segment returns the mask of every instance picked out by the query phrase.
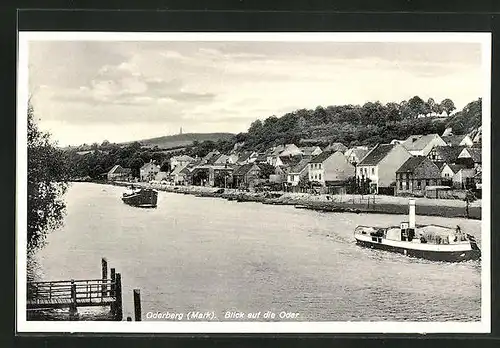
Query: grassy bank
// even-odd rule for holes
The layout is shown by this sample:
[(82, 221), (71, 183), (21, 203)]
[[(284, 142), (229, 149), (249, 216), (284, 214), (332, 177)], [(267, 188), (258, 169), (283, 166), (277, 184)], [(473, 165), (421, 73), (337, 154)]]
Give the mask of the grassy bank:
[[(200, 197), (206, 197), (221, 198), (239, 202), (257, 202), (275, 205), (293, 205), (298, 208), (329, 212), (344, 212), (404, 215), (408, 213), (408, 198), (401, 197), (381, 196), (335, 195), (317, 195), (301, 193), (283, 193), (249, 192), (232, 189), (222, 189), (210, 187), (192, 186), (176, 186), (141, 183), (114, 183), (120, 186), (152, 187), (158, 190), (182, 194), (194, 195)], [(416, 214), (424, 216), (438, 216), (452, 218), (466, 218), (465, 202), (457, 200), (448, 200), (438, 199), (416, 198)], [(476, 201), (469, 206), (469, 218), (481, 220), (481, 201)]]

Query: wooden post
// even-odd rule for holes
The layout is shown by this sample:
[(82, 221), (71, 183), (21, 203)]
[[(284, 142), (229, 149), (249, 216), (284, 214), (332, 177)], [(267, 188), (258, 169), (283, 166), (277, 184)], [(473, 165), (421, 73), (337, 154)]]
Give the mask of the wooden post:
[(102, 276), (103, 284), (101, 285), (102, 297), (106, 297), (107, 289), (107, 284), (106, 286), (105, 281), (107, 278), (107, 259), (103, 257), (101, 260), (102, 272)]
[(141, 313), (141, 304), (140, 293), (140, 289), (134, 289), (133, 291), (134, 303), (134, 307), (135, 321), (141, 321), (142, 316)]
[(120, 321), (123, 319), (122, 295), (121, 277), (121, 273), (116, 273), (116, 298), (115, 303), (116, 307), (115, 314), (115, 320)]
[(70, 318), (72, 321), (75, 317), (77, 313), (77, 309), (76, 292), (76, 285), (74, 280), (72, 278), (71, 281), (71, 302), (69, 310), (70, 310)]
[(126, 320), (127, 321), (132, 321), (132, 319), (129, 315)]

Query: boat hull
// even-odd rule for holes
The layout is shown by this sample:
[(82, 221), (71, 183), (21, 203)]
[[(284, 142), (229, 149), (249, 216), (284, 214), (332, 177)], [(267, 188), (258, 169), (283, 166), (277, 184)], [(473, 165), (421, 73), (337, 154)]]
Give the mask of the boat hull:
[(157, 205), (157, 197), (158, 193), (153, 190), (142, 190), (136, 193), (126, 194), (122, 197), (122, 201), (126, 204), (132, 206), (144, 208), (155, 208)]
[(412, 248), (411, 242), (406, 245), (392, 245), (383, 239), (379, 242), (380, 237), (375, 241), (355, 236), (356, 242), (359, 246), (375, 249), (402, 254), (411, 257), (426, 259), (432, 261), (455, 262), (459, 262), (473, 260), (479, 260), (481, 256), (481, 252), (475, 243), (471, 242), (468, 247), (465, 247), (461, 250), (435, 250), (430, 249), (426, 250)]

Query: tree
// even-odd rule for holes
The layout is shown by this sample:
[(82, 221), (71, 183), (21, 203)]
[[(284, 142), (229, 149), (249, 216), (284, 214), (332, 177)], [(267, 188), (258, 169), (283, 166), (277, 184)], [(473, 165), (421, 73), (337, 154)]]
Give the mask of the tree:
[(415, 96), (409, 100), (408, 103), (409, 108), (412, 110), (415, 118), (419, 115), (421, 114), (425, 114), (426, 109), (425, 108), (425, 103), (419, 96)]
[(262, 179), (269, 179), (270, 175), (276, 174), (275, 173), (275, 167), (266, 163), (261, 163), (258, 165), (260, 169), (260, 173), (259, 177)]
[(66, 207), (63, 197), (68, 185), (67, 168), (64, 153), (53, 144), (50, 139), (50, 135), (39, 130), (34, 118), (34, 110), (30, 102), (28, 108), (28, 128), (27, 147), (28, 155), (27, 176), (28, 180), (27, 187), (28, 192), (27, 243), (28, 253), (42, 246), (48, 232), (62, 225)]
[(445, 113), (446, 111), (447, 116), (449, 116), (453, 110), (457, 109), (456, 108), (452, 100), (448, 98), (442, 101), (440, 105)]
[(160, 171), (168, 173), (170, 172), (170, 161), (171, 160), (167, 159), (163, 161), (160, 167)]

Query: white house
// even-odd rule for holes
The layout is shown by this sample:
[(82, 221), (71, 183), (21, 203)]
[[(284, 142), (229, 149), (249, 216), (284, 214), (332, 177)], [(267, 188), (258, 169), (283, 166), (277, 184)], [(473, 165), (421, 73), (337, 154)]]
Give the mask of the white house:
[(298, 186), (300, 182), (301, 178), (302, 179), (308, 178), (308, 173), (309, 175), (308, 169), (309, 159), (302, 159), (301, 161), (292, 167), (290, 169), (287, 176), (287, 183), (291, 186)]
[(155, 181), (167, 181), (168, 177), (168, 173), (167, 172), (163, 172), (161, 171), (157, 173), (155, 177)]
[(461, 163), (466, 165), (470, 168), (474, 168), (477, 172), (482, 171), (482, 153), (481, 148), (467, 148), (467, 147), (462, 150), (458, 156), (457, 161), (457, 163)]
[(444, 146), (449, 145), (437, 134), (429, 134), (427, 135), (412, 135), (401, 144), (411, 155), (416, 156), (427, 156), (434, 146)]
[(370, 192), (378, 193), (381, 187), (385, 188), (396, 182), (396, 172), (411, 156), (410, 152), (405, 147), (400, 144), (379, 144), (367, 153), (360, 163), (357, 164), (356, 177), (360, 180), (367, 178), (371, 180), (370, 185)]
[(170, 158), (170, 166), (172, 170), (176, 167), (180, 165), (180, 166), (184, 166), (194, 161), (194, 158), (191, 157), (187, 155), (182, 155), (180, 156), (174, 156)]
[(324, 152), (312, 159), (309, 163), (308, 171), (309, 181), (313, 182), (317, 182), (324, 186), (329, 182), (342, 182), (355, 175), (355, 171), (354, 167), (347, 159), (341, 151), (332, 152), (330, 151), (324, 151)]
[(463, 165), (454, 165), (444, 163), (441, 169), (441, 177), (446, 180), (447, 180), (449, 184), (456, 188), (462, 189), (469, 185), (469, 181), (473, 182), (473, 178), (476, 173), (473, 168), (468, 168)]
[(160, 166), (159, 166), (152, 162), (152, 159), (151, 161), (143, 165), (140, 169), (140, 180), (143, 181), (150, 181), (154, 179), (156, 175), (160, 170)]
[(304, 157), (312, 158), (313, 157), (318, 155), (322, 153), (322, 151), (320, 147), (318, 146), (311, 146), (307, 147), (301, 147), (300, 149), (303, 156)]
[(361, 161), (364, 157), (369, 151), (369, 150), (367, 146), (358, 146), (360, 147), (356, 147), (348, 149), (344, 154), (345, 156), (351, 164), (358, 163), (362, 162)]

